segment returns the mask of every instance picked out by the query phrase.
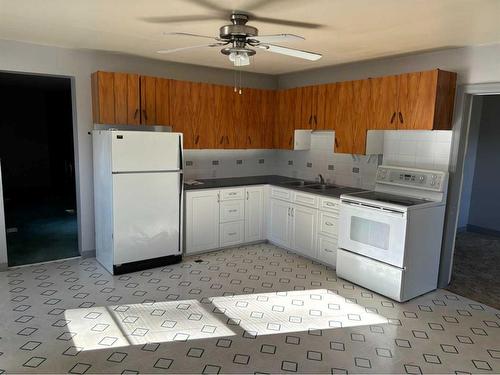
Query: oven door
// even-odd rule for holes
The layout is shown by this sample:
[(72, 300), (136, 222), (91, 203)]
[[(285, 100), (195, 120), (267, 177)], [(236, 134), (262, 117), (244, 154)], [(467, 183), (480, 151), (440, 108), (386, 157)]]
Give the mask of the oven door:
[(402, 268), (404, 265), (404, 253), (406, 234), (407, 217), (405, 212), (400, 212), (386, 209), (373, 205), (367, 205), (362, 203), (347, 201), (342, 201), (340, 206), (339, 233), (339, 247), (346, 250), (383, 262)]

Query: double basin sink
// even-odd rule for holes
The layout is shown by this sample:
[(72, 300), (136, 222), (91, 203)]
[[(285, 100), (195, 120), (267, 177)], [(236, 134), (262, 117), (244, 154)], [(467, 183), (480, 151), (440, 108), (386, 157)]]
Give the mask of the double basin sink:
[(303, 188), (304, 190), (323, 191), (327, 191), (342, 188), (339, 186), (328, 184), (323, 184), (315, 182), (309, 181), (300, 180), (298, 181), (286, 181), (281, 183), (281, 185), (286, 186), (288, 186), (298, 188)]

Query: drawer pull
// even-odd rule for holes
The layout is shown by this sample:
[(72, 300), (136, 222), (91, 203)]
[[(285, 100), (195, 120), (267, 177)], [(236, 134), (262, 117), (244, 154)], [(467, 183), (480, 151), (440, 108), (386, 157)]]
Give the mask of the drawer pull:
[(227, 234), (230, 236), (233, 236), (237, 234), (236, 232), (232, 232)]
[(333, 250), (325, 248), (324, 251), (327, 252), (332, 253), (333, 251)]
[(229, 210), (230, 213), (236, 212), (239, 210), (233, 209)]
[(335, 207), (335, 205), (336, 204), (329, 202), (324, 203), (328, 206), (333, 207)]
[(328, 221), (324, 223), (328, 226), (332, 226), (335, 225), (331, 222), (328, 222)]
[(228, 193), (228, 195), (233, 196), (237, 194), (238, 193), (232, 192), (230, 193)]

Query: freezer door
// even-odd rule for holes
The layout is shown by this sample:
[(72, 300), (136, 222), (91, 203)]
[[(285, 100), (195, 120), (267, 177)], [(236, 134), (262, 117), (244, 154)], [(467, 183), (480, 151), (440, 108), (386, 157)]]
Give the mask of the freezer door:
[(181, 174), (177, 172), (158, 172), (154, 173), (139, 173), (113, 174), (114, 246), (114, 265), (166, 256), (180, 254), (180, 192)]
[(132, 131), (112, 131), (112, 172), (158, 171), (168, 171), (179, 170), (181, 167), (181, 155), (182, 135), (178, 133), (154, 132)]

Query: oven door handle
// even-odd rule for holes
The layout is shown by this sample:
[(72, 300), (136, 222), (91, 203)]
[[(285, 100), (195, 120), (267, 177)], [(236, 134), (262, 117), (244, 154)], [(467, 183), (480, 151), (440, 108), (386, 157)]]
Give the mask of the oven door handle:
[(357, 208), (370, 210), (371, 211), (375, 211), (379, 213), (390, 215), (390, 216), (403, 217), (405, 216), (405, 212), (395, 210), (381, 207), (380, 206), (372, 205), (364, 203), (357, 202), (346, 200), (342, 200), (340, 205), (344, 205)]

